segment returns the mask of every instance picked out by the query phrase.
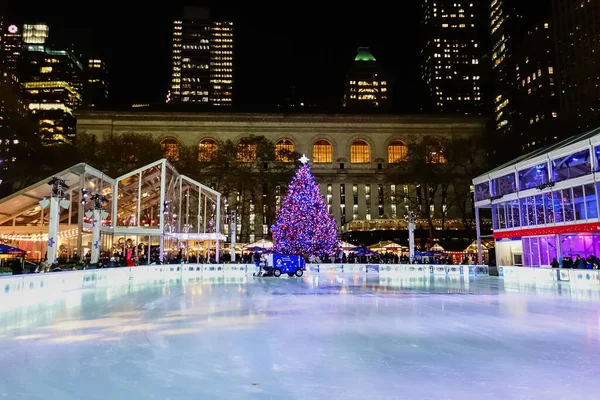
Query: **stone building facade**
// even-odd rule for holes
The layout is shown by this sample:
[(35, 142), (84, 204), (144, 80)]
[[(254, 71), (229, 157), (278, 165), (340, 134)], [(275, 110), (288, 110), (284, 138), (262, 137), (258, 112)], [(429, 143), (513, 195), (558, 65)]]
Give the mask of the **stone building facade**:
[[(264, 136), (278, 146), (292, 146), (293, 150), (308, 157), (317, 180), (331, 212), (336, 219), (341, 232), (405, 229), (405, 211), (415, 205), (409, 200), (417, 195), (417, 185), (411, 184), (410, 177), (403, 177), (394, 172), (398, 162), (406, 160), (409, 143), (427, 137), (449, 140), (483, 135), (485, 131), (485, 119), (475, 117), (422, 115), (418, 116), (365, 115), (261, 114), (160, 113), (105, 112), (83, 112), (78, 115), (78, 132), (94, 135), (100, 139), (106, 134), (132, 132), (150, 134), (158, 138), (171, 150), (179, 145), (196, 146), (200, 149), (217, 141), (230, 140), (237, 143), (250, 136)], [(260, 223), (260, 207), (256, 207), (256, 222), (248, 240), (260, 239), (267, 234), (268, 226)], [(452, 210), (446, 210), (446, 220), (456, 217)], [(440, 198), (435, 207), (444, 207)]]

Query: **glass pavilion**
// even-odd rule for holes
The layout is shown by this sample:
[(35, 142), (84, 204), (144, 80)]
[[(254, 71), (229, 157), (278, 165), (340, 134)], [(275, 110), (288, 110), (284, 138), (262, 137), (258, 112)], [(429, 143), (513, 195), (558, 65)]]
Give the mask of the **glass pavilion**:
[[(69, 188), (63, 198), (69, 202), (60, 210), (58, 256), (64, 259), (85, 256), (92, 248), (92, 222), (91, 211), (95, 205), (88, 199), (95, 194), (102, 194), (106, 199), (103, 205), (105, 211), (100, 230), (100, 246), (102, 256), (107, 257), (117, 252), (127, 259), (134, 258), (143, 264), (159, 259), (165, 261), (180, 259), (195, 262), (202, 258), (219, 258), (220, 242), (226, 238), (221, 234), (221, 194), (181, 174), (164, 158), (156, 162), (114, 179), (85, 164), (78, 164), (53, 176), (64, 179)], [(48, 178), (18, 192), (0, 201), (0, 241), (28, 251), (28, 258), (38, 260), (45, 257), (48, 241), (48, 209), (43, 209), (39, 201), (52, 196)]]
[[(491, 207), (496, 245), (496, 258), (499, 266), (521, 265), (531, 267), (550, 266), (554, 257), (559, 261), (564, 257), (587, 257), (591, 255), (600, 256), (600, 225), (598, 203), (598, 195), (600, 191), (600, 132), (599, 128), (521, 157), (486, 173), (474, 179), (476, 216), (479, 221), (479, 209)], [(477, 220), (478, 243), (481, 237)]]

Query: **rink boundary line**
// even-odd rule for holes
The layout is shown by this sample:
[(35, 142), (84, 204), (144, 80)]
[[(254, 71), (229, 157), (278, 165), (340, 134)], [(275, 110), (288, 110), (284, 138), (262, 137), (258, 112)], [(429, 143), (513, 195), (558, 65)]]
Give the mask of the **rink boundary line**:
[[(77, 290), (104, 287), (115, 287), (125, 285), (131, 282), (140, 283), (155, 283), (179, 279), (191, 279), (205, 277), (247, 278), (257, 271), (257, 267), (253, 264), (176, 264), (174, 265), (158, 265), (58, 272), (0, 277), (0, 312), (28, 305), (32, 305), (54, 300), (64, 293)], [(402, 276), (413, 277), (446, 276), (469, 278), (479, 276), (488, 276), (488, 266), (401, 265), (380, 264), (308, 264), (306, 275), (320, 275), (329, 274), (379, 276), (385, 277)]]

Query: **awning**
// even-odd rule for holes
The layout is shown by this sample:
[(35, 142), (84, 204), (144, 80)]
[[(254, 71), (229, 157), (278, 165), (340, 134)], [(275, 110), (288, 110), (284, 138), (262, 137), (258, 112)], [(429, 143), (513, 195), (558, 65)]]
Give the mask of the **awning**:
[(27, 252), (24, 250), (9, 246), (5, 244), (0, 244), (0, 255), (7, 255), (24, 256)]

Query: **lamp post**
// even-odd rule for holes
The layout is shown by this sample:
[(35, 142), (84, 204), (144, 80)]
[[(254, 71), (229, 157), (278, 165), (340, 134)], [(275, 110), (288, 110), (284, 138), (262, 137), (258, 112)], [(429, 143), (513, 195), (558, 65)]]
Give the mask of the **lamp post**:
[(414, 238), (415, 222), (416, 216), (415, 218), (415, 213), (412, 211), (408, 211), (406, 215), (405, 216), (406, 221), (408, 222), (409, 240), (409, 253), (410, 263), (412, 263), (414, 259), (415, 247)]
[(229, 214), (230, 229), (231, 237), (231, 261), (234, 262), (236, 261), (236, 241), (237, 231), (236, 233), (237, 227), (237, 216), (235, 211), (231, 211)]
[[(97, 193), (90, 197), (90, 198), (94, 205), (93, 210), (89, 210), (85, 213), (88, 218), (92, 218), (92, 244), (90, 264), (98, 264), (100, 252), (100, 239), (102, 220), (108, 216), (108, 214), (104, 209), (104, 204), (108, 202), (107, 198), (101, 194)], [(83, 198), (81, 203), (86, 203)], [(86, 193), (82, 191), (85, 198)]]
[(45, 198), (39, 201), (40, 206), (44, 209), (50, 206), (49, 219), (47, 256), (48, 262), (51, 265), (55, 263), (57, 259), (58, 235), (58, 231), (60, 216), (60, 208), (68, 209), (70, 204), (69, 200), (65, 199), (65, 192), (70, 188), (63, 179), (54, 176), (48, 183), (52, 188), (50, 201)]

